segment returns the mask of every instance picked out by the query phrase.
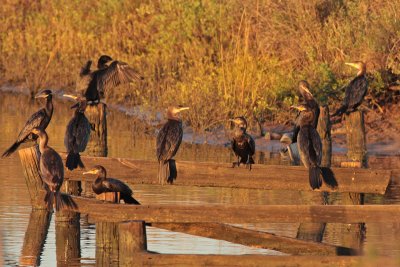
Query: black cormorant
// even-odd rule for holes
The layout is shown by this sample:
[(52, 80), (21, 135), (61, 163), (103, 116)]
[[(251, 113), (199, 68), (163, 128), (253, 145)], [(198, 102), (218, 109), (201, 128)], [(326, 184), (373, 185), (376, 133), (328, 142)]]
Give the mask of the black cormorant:
[(345, 63), (345, 64), (358, 69), (357, 75), (347, 86), (345, 90), (345, 96), (343, 102), (341, 106), (332, 116), (339, 116), (345, 113), (350, 113), (356, 110), (363, 100), (367, 92), (368, 86), (368, 82), (366, 76), (366, 63), (358, 61), (354, 63)]
[(246, 168), (250, 168), (248, 169), (251, 170), (251, 164), (254, 164), (254, 161), (252, 157), (255, 153), (255, 144), (254, 140), (250, 135), (246, 133), (247, 127), (247, 120), (243, 117), (237, 117), (229, 120), (234, 122), (235, 126), (234, 135), (231, 144), (232, 148), (234, 152), (237, 157), (237, 162), (233, 163), (232, 167), (238, 166), (239, 167), (241, 163), (246, 164)]
[[(302, 97), (304, 102), (314, 113), (315, 114), (313, 124), (312, 124), (315, 129), (317, 128), (318, 120), (320, 112), (320, 109), (318, 104), (310, 91), (310, 86), (308, 82), (304, 80), (303, 80), (299, 82), (298, 87), (300, 93)], [(298, 123), (299, 118), (299, 114), (296, 118), (294, 129), (293, 131), (292, 142), (293, 143), (297, 142), (297, 136), (300, 129), (299, 122)]]
[(102, 55), (98, 60), (98, 68), (95, 72), (90, 70), (92, 62), (88, 61), (81, 70), (76, 89), (78, 93), (83, 93), (83, 95), (87, 101), (95, 102), (99, 102), (101, 97), (102, 99), (106, 91), (119, 85), (128, 83), (139, 80), (143, 80), (143, 77), (133, 68), (127, 64), (127, 63), (115, 60), (115, 61), (110, 57), (106, 55)]
[(7, 157), (17, 150), (20, 144), (29, 141), (34, 141), (38, 138), (36, 134), (32, 133), (32, 128), (38, 128), (42, 130), (46, 129), (52, 117), (53, 111), (52, 94), (52, 90), (44, 90), (36, 94), (35, 98), (46, 98), (46, 106), (35, 113), (31, 116), (25, 124), (23, 128), (20, 132), (14, 144), (3, 153), (2, 157)]
[(131, 204), (140, 205), (140, 203), (132, 197), (133, 193), (129, 186), (119, 180), (112, 178), (106, 178), (106, 170), (102, 165), (97, 165), (91, 170), (82, 174), (96, 174), (97, 176), (96, 180), (92, 183), (92, 187), (93, 191), (97, 194), (108, 192), (120, 192), (120, 198), (127, 204)]
[(169, 107), (167, 111), (167, 116), (168, 120), (163, 126), (160, 130), (157, 136), (156, 144), (157, 150), (157, 158), (159, 162), (158, 177), (160, 184), (164, 184), (165, 181), (172, 184), (177, 175), (175, 163), (172, 159), (177, 152), (181, 143), (183, 135), (182, 121), (178, 115), (181, 111), (190, 109), (187, 107)]
[(307, 105), (302, 105), (296, 106), (294, 107), (300, 111), (299, 119), (298, 122), (299, 122), (300, 130), (298, 134), (298, 138), (297, 142), (301, 160), (304, 165), (309, 171), (309, 182), (312, 189), (320, 188), (322, 184), (321, 174), (321, 170), (320, 166), (322, 157), (322, 145), (320, 137), (317, 131), (313, 126), (314, 120), (315, 115), (312, 109)]
[(90, 123), (86, 117), (84, 113), (87, 105), (86, 99), (77, 97), (72, 95), (63, 95), (66, 97), (72, 98), (78, 101), (78, 102), (70, 108), (76, 108), (73, 118), (69, 122), (66, 129), (64, 140), (64, 144), (67, 150), (68, 155), (66, 161), (66, 167), (70, 170), (76, 169), (77, 167), (84, 168), (84, 164), (81, 160), (79, 153), (85, 151), (86, 147), (89, 140), (91, 127)]
[(59, 154), (53, 149), (47, 145), (48, 141), (47, 133), (44, 130), (37, 128), (32, 129), (32, 133), (36, 134), (39, 138), (40, 162), (40, 171), (41, 177), (43, 181), (46, 185), (46, 189), (47, 193), (45, 199), (47, 206), (50, 211), (53, 206), (54, 198), (57, 212), (61, 208), (63, 204), (60, 191), (59, 191), (64, 179), (64, 168), (62, 160)]

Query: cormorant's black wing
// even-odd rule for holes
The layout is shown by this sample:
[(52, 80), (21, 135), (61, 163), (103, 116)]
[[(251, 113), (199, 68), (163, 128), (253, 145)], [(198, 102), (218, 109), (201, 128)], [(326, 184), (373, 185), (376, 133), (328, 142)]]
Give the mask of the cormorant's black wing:
[(250, 154), (251, 156), (255, 154), (255, 143), (254, 139), (250, 135), (246, 133), (246, 137), (250, 150)]
[(75, 153), (83, 152), (85, 149), (89, 140), (91, 128), (90, 122), (88, 120), (83, 114), (78, 114), (73, 117), (68, 124), (67, 127), (64, 139), (64, 144), (67, 149), (67, 153), (71, 151)]
[(159, 161), (163, 160), (164, 161), (171, 159), (177, 152), (182, 141), (183, 133), (182, 127), (180, 122), (176, 121), (168, 120), (168, 122), (164, 125), (160, 131), (157, 136), (157, 157)]
[(57, 184), (61, 185), (63, 181), (64, 175), (64, 168), (62, 160), (60, 156), (56, 151), (51, 148), (47, 148), (40, 158), (40, 169), (43, 181), (47, 184), (50, 185)]
[(121, 84), (125, 84), (137, 80), (142, 80), (143, 78), (137, 71), (126, 63), (118, 61), (113, 61), (110, 66), (97, 72), (97, 88), (100, 95), (104, 95), (104, 92)]
[(23, 128), (20, 132), (17, 138), (17, 142), (22, 142), (31, 132), (34, 128), (39, 127), (47, 115), (45, 109), (41, 109), (32, 115), (25, 124)]
[(103, 180), (103, 186), (106, 187), (108, 192), (120, 192), (124, 194), (131, 195), (132, 195), (133, 192), (132, 191), (129, 187), (128, 185), (119, 180), (111, 178), (107, 178), (104, 182)]
[(321, 164), (322, 156), (322, 144), (321, 139), (318, 133), (315, 129), (310, 129), (310, 135), (312, 146), (313, 149), (316, 156), (316, 160), (319, 166)]
[(367, 92), (368, 86), (368, 82), (365, 76), (361, 76), (357, 77), (356, 78), (352, 80), (346, 89), (346, 97), (348, 100), (348, 107), (352, 109), (354, 109), (358, 107), (362, 102)]
[(316, 130), (310, 125), (305, 127), (301, 128), (298, 136), (298, 144), (299, 150), (302, 160), (306, 166), (308, 161), (308, 165), (319, 165), (321, 161), (322, 153), (322, 146), (320, 138)]
[(81, 96), (85, 96), (85, 93), (88, 88), (91, 81), (93, 77), (90, 69), (92, 62), (90, 59), (81, 69), (79, 76), (77, 79), (76, 83), (76, 87), (75, 89), (78, 95)]

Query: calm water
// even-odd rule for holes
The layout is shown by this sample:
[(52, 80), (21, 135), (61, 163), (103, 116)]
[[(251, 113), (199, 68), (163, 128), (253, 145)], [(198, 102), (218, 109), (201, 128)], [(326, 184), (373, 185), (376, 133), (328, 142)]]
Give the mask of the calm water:
[[(135, 185), (133, 188), (137, 199), (144, 204), (202, 204), (207, 203), (256, 205), (261, 204), (351, 204), (360, 196), (345, 194), (325, 194), (316, 192), (274, 191), (217, 188), (141, 185)], [(3, 190), (0, 195), (0, 262), (6, 266), (22, 265), (27, 259), (23, 257), (21, 251), (27, 247), (29, 237), (37, 235), (37, 214), (31, 214), (30, 202), (19, 159), (16, 153), (9, 158), (0, 160), (0, 185)], [(357, 248), (362, 246), (367, 253), (400, 256), (400, 225), (395, 223), (389, 224), (302, 224), (298, 223), (290, 224), (268, 223), (270, 224), (250, 224), (242, 226), (290, 237), (317, 240), (327, 243)], [(280, 255), (284, 253), (271, 250), (252, 248), (222, 241), (198, 237), (147, 227), (148, 250), (164, 253), (217, 254), (245, 254), (258, 253)], [(146, 130), (147, 134), (135, 134), (135, 132), (143, 132), (143, 127), (131, 117), (112, 110), (108, 114), (108, 134), (109, 156), (127, 157), (139, 159), (154, 159), (155, 151), (154, 130)], [(2, 135), (0, 141), (0, 149), (1, 153), (15, 141), (16, 136), (28, 117), (41, 106), (24, 96), (0, 93), (0, 124), (2, 128)], [(185, 143), (178, 154), (177, 159), (205, 161), (232, 162), (234, 157), (227, 148), (221, 146), (199, 145)], [(71, 261), (82, 266), (95, 263), (96, 254), (95, 225), (90, 223), (82, 216), (80, 222), (80, 235), (78, 242), (80, 246), (80, 255), (71, 256)], [(47, 130), (50, 138), (49, 145), (61, 152), (65, 151), (63, 140), (66, 125), (72, 115), (69, 103), (60, 102), (56, 100), (54, 117)], [(47, 235), (44, 239), (43, 250), (39, 259), (42, 266), (53, 266), (61, 256), (57, 254), (56, 223), (55, 217), (53, 213)], [(393, 184), (386, 196), (374, 195), (366, 195), (364, 201), (370, 204), (400, 204), (400, 188)], [(260, 163), (277, 164), (289, 164), (276, 153), (263, 152), (257, 154), (256, 161)], [(398, 164), (399, 158), (379, 158), (371, 161), (371, 165), (388, 168)], [(30, 217), (35, 222), (29, 225)]]

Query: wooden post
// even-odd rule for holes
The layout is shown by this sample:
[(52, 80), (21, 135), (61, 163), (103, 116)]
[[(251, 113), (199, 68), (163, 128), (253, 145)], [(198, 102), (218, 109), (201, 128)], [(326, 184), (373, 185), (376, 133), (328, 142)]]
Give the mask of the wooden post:
[(128, 221), (119, 224), (119, 234), (120, 238), (119, 243), (119, 260), (120, 266), (141, 266), (137, 256), (136, 258), (134, 253), (138, 253), (147, 251), (147, 241), (145, 223), (144, 221)]
[[(64, 181), (62, 186), (59, 191), (66, 193), (70, 195), (80, 196), (82, 190), (81, 189), (81, 182), (79, 181), (65, 180), (67, 181)], [(62, 210), (56, 213), (56, 222), (65, 222), (73, 224), (74, 223), (79, 223), (80, 218), (80, 214), (78, 213), (66, 210)]]
[(317, 130), (321, 138), (322, 146), (322, 155), (321, 166), (324, 167), (330, 167), (331, 165), (332, 146), (331, 135), (331, 127), (329, 109), (328, 105), (323, 105), (325, 106), (320, 107), (320, 115), (318, 121)]
[(119, 244), (118, 224), (111, 222), (96, 222), (96, 260), (97, 266), (113, 266), (117, 264), (119, 255), (118, 256)]
[(106, 109), (106, 104), (102, 103), (91, 105), (87, 106), (85, 113), (86, 116), (92, 126), (92, 130), (90, 136), (89, 142), (86, 149), (87, 154), (93, 156), (97, 156), (106, 157), (108, 153), (107, 142), (107, 132)]
[(21, 253), (20, 262), (20, 266), (40, 266), (40, 257), (42, 253), (44, 245), (47, 235), (51, 219), (51, 213), (44, 209), (32, 209), (27, 229), (25, 235)]
[(34, 209), (47, 209), (44, 199), (46, 192), (40, 175), (39, 164), (40, 152), (38, 147), (36, 144), (35, 146), (23, 149), (21, 149), (18, 151), (22, 166), (27, 186), (30, 196), (32, 207)]
[(78, 221), (59, 221), (56, 219), (55, 227), (56, 231), (56, 256), (58, 265), (64, 266), (68, 266), (72, 263), (81, 258), (80, 235), (80, 231), (79, 214), (78, 217)]
[(367, 167), (367, 157), (366, 140), (364, 120), (364, 116), (363, 112), (358, 110), (349, 114), (350, 115), (345, 115), (345, 119), (347, 140), (347, 149), (348, 147), (347, 157), (353, 161), (357, 161), (360, 162), (362, 167)]

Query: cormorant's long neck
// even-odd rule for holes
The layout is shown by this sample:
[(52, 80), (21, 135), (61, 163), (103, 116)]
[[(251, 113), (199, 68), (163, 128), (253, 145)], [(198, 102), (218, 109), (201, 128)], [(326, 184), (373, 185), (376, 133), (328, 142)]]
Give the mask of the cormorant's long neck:
[(361, 66), (363, 67), (359, 68), (359, 70), (357, 74), (357, 77), (364, 76), (366, 73), (366, 67), (365, 66)]
[(45, 107), (47, 115), (50, 117), (52, 116), (53, 110), (52, 96), (50, 94), (47, 98), (46, 105), (46, 109)]
[(46, 133), (44, 132), (40, 132), (39, 135), (39, 149), (42, 154), (47, 147), (48, 141), (48, 137)]
[(102, 171), (98, 173), (98, 177), (96, 178), (100, 178), (102, 181), (106, 179), (106, 172), (104, 171)]

